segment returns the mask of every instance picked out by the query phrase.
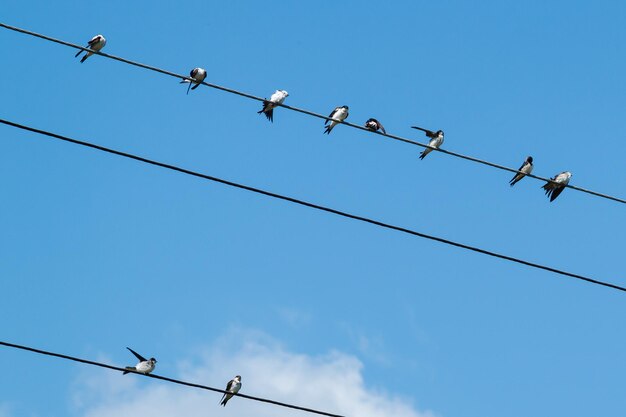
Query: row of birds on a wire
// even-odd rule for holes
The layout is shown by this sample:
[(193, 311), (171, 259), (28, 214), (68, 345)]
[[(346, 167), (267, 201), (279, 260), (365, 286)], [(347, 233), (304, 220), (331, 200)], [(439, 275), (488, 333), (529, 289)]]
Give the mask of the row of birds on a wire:
[[(572, 174), (567, 170), (554, 176), (542, 186), (551, 202), (555, 200), (569, 183)], [(263, 113), (269, 121), (273, 122), (274, 109), (283, 104), (289, 93), (284, 90), (276, 90), (269, 99), (264, 100), (259, 114)], [(421, 152), (419, 158), (423, 159), (434, 149), (438, 149), (444, 143), (444, 134), (442, 130), (433, 131), (416, 126), (411, 127), (423, 131), (429, 139), (428, 147)], [(325, 128), (324, 133), (329, 135), (334, 127), (346, 120), (349, 114), (349, 107), (345, 105), (335, 108), (329, 115), (324, 124)], [(188, 83), (187, 95), (190, 90), (195, 90), (205, 80), (207, 73), (205, 69), (197, 67), (191, 70), (189, 79), (185, 78), (180, 83)], [(527, 175), (532, 173), (533, 167), (533, 156), (528, 156), (509, 183), (513, 186)], [(98, 52), (106, 45), (106, 39), (101, 35), (96, 35), (90, 40), (85, 48)], [(376, 132), (380, 130), (383, 134), (387, 133), (381, 123), (374, 118), (370, 118), (365, 123), (364, 127), (371, 131)], [(80, 62), (84, 62), (94, 52), (81, 50), (77, 53), (76, 57), (85, 52)]]
[[(147, 359), (132, 349), (128, 347), (126, 348), (140, 361), (134, 366), (126, 366), (123, 375), (125, 375), (131, 372), (134, 372), (146, 375), (150, 374), (155, 369), (157, 361), (154, 357)], [(227, 383), (225, 390), (226, 391), (220, 401), (220, 405), (225, 406), (229, 400), (233, 397), (233, 395), (238, 393), (241, 388), (241, 376), (237, 375)]]

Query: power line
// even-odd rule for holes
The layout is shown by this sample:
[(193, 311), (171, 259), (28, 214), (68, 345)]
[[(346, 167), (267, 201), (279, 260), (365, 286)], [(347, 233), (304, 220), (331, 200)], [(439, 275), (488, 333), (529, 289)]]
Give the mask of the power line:
[(216, 177), (157, 161), (94, 144), (12, 122), (0, 118), (0, 123), (17, 128), (53, 138), (142, 162), (204, 179), (286, 201), (307, 207), (382, 227), (461, 248), (493, 257), (521, 264), (576, 279), (626, 292), (626, 288), (612, 283), (599, 280), (585, 276), (513, 257), (435, 236), (361, 216), (287, 196)]
[[(153, 71), (180, 79), (191, 79), (186, 75), (182, 75), (127, 59), (104, 53), (100, 51), (93, 51), (82, 46), (2, 23), (0, 23), (0, 26), (10, 30), (36, 37), (59, 44), (86, 51), (90, 51), (95, 54), (145, 69)], [(519, 171), (515, 169), (474, 157), (451, 151), (439, 148), (433, 148), (428, 145), (406, 138), (387, 133), (377, 132), (373, 132), (362, 126), (344, 121), (341, 123), (347, 126), (372, 133), (405, 143), (425, 148), (429, 148), (442, 153), (470, 161), (513, 173), (518, 173)], [(263, 102), (265, 98), (260, 97), (204, 81), (200, 84), (216, 89), (250, 99)], [(585, 193), (617, 202), (626, 204), (626, 199), (620, 198), (569, 184), (564, 187), (573, 189)], [(314, 117), (326, 120), (331, 120), (330, 117), (304, 109), (298, 108), (283, 104), (276, 104), (278, 106)], [(543, 181), (550, 181), (550, 179), (532, 174), (527, 174), (525, 176)]]
[[(145, 374), (137, 372), (131, 370), (130, 372), (140, 375), (173, 383), (186, 386), (207, 390), (224, 394), (228, 393), (240, 397), (251, 400), (268, 403), (279, 406), (330, 417), (346, 417), (341, 415), (326, 412), (314, 409), (281, 402), (269, 399), (238, 393), (232, 393), (221, 389), (162, 376), (153, 374)], [(88, 360), (72, 356), (52, 352), (6, 342), (0, 341), (0, 345), (27, 351), (43, 355), (50, 356), (77, 362), (123, 372), (129, 372), (124, 368), (118, 367), (100, 362)]]

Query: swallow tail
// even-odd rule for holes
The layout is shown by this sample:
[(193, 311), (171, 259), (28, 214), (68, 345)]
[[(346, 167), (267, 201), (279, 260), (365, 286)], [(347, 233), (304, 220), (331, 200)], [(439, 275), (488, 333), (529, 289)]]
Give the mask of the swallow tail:
[(329, 124), (331, 125), (326, 126), (324, 133), (329, 135), (332, 130), (334, 126), (335, 125)]
[(133, 371), (137, 368), (133, 367), (127, 366), (129, 367), (125, 367), (126, 370), (123, 373), (123, 375), (129, 374), (132, 369)]
[(191, 87), (191, 90), (195, 90), (197, 88), (202, 84), (200, 83), (195, 83), (197, 84), (193, 84), (195, 85)]
[(553, 202), (561, 193), (564, 189), (564, 187), (558, 187), (560, 188), (553, 189), (550, 195), (550, 202)]
[(82, 50), (80, 50), (76, 53), (75, 57), (77, 57), (83, 52), (85, 51), (81, 49)]
[(88, 57), (92, 55), (92, 54), (93, 53), (89, 52), (84, 55), (86, 56), (83, 56), (80, 62), (82, 63), (85, 62), (85, 61)]
[(519, 181), (523, 178), (523, 175), (522, 175), (518, 173), (510, 180), (510, 184), (511, 188), (513, 186)]
[(420, 153), (419, 159), (423, 160), (424, 159), (426, 155), (432, 151), (432, 149), (428, 148), (426, 149)]

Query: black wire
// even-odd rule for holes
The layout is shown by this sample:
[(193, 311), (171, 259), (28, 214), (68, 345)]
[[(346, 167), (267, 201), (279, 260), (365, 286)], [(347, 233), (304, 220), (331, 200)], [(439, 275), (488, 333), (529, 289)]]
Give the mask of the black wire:
[(160, 162), (86, 142), (1, 119), (1, 123), (24, 130), (113, 154), (197, 177), (271, 197), (348, 218), (427, 239), (494, 257), (517, 263), (569, 277), (574, 278), (626, 292), (626, 288), (612, 283), (598, 280), (584, 276), (505, 255), (423, 233), (353, 214), (268, 191), (237, 183), (172, 165)]
[[(98, 51), (93, 51), (87, 48), (61, 40), (37, 33), (2, 23), (0, 23), (1, 27), (56, 43), (85, 51), (89, 51), (95, 54), (131, 65), (157, 72), (180, 79), (192, 80), (189, 76), (177, 74), (172, 72)], [(442, 153), (495, 168), (517, 174), (519, 170), (455, 152), (439, 148), (433, 148), (428, 145), (402, 137), (386, 133), (378, 132), (373, 132), (362, 126), (343, 121), (341, 123), (347, 126), (383, 136), (388, 138), (424, 148), (429, 148)], [(259, 97), (243, 92), (207, 82), (202, 82), (203, 85), (226, 92), (262, 102), (264, 98)], [(592, 195), (621, 203), (626, 204), (626, 199), (616, 197), (568, 184), (566, 187)], [(291, 110), (326, 120), (333, 120), (329, 117), (303, 109), (283, 104), (276, 103), (276, 105)], [(525, 176), (543, 181), (549, 181), (552, 179), (530, 174)]]
[(71, 356), (33, 348), (6, 342), (0, 341), (0, 345), (23, 350), (39, 354), (56, 357), (85, 364), (101, 367), (117, 371), (136, 373), (136, 374), (173, 383), (177, 384), (206, 390), (226, 394), (232, 394), (247, 399), (266, 403), (307, 412), (332, 417), (344, 417), (344, 416), (281, 402), (259, 397), (238, 393), (234, 393), (216, 388), (175, 379), (153, 374), (145, 374), (131, 370), (102, 363), (79, 358)]

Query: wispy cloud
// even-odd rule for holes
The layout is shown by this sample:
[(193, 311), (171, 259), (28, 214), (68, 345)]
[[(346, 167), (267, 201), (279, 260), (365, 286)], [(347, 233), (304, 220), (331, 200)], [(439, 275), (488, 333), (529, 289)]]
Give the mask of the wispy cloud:
[[(356, 357), (335, 351), (319, 356), (312, 356), (288, 351), (277, 341), (261, 333), (246, 331), (236, 331), (216, 342), (193, 358), (179, 361), (177, 378), (219, 387), (223, 386), (236, 374), (242, 375), (242, 393), (270, 398), (352, 417), (434, 417), (433, 412), (417, 410), (410, 400), (385, 391), (369, 388), (363, 379), (362, 371), (363, 365)], [(234, 397), (224, 409), (217, 404), (221, 395), (134, 376), (122, 378), (118, 373), (111, 373), (100, 379), (94, 379), (83, 373), (76, 382), (75, 397), (83, 400), (74, 402), (79, 415), (87, 417), (121, 417), (141, 415), (150, 415), (154, 417), (169, 417), (182, 415), (186, 417), (206, 417), (208, 413), (218, 413), (225, 417), (245, 416), (272, 417), (293, 417), (295, 413), (303, 413)]]

